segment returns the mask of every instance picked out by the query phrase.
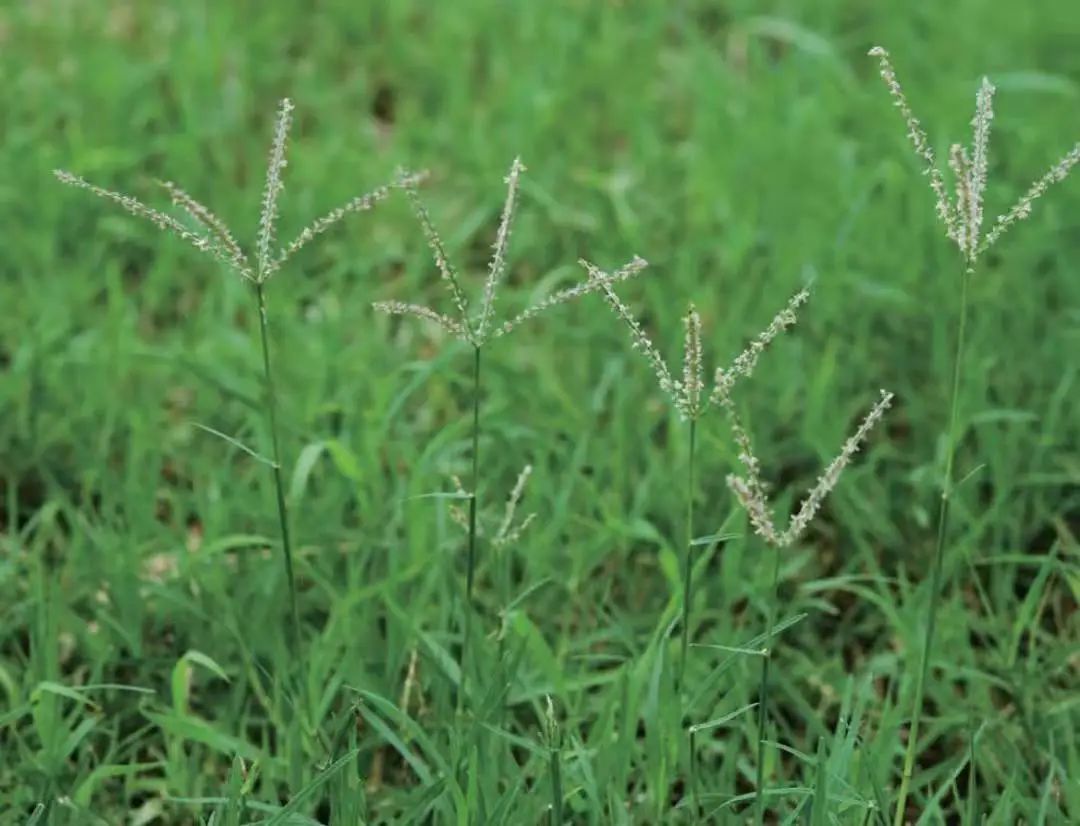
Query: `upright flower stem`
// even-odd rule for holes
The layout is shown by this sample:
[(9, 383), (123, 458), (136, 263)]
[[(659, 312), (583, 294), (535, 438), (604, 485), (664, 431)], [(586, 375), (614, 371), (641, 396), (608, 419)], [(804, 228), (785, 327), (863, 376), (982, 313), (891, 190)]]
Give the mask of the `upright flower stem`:
[(684, 583), (680, 664), (679, 669), (679, 685), (681, 690), (684, 681), (689, 641), (689, 626), (692, 591), (692, 555), (694, 535), (695, 454), (697, 417), (691, 417), (689, 422), (688, 467), (686, 502), (686, 541), (684, 561)]
[(956, 451), (959, 398), (962, 376), (968, 309), (968, 290), (973, 268), (969, 260), (965, 265), (961, 281), (960, 311), (957, 332), (946, 446), (945, 469), (941, 498), (939, 504), (938, 524), (930, 587), (930, 600), (924, 639), (922, 647), (902, 776), (894, 819), (894, 826), (903, 826), (907, 799), (909, 793), (918, 747), (918, 735), (926, 681), (929, 674), (931, 655), (941, 594), (945, 543), (948, 533), (949, 515), (954, 486), (954, 460)]
[(471, 633), (472, 602), (475, 574), (477, 535), (477, 491), (479, 472), (479, 426), (481, 359), (481, 347), (474, 343), (473, 386), (472, 447), (471, 452), (472, 456), (471, 479), (469, 491), (468, 533), (464, 629), (461, 652), (461, 678), (459, 696), (459, 709), (464, 701), (467, 669), (467, 654)]
[(268, 317), (264, 284), (258, 281), (255, 286), (259, 317), (264, 374), (264, 383), (272, 445), (273, 471), (282, 547), (290, 602), (292, 628), (291, 646), (295, 655), (299, 654), (302, 640), (297, 600), (293, 559), (281, 466), (280, 442), (278, 426), (276, 390), (272, 372), (268, 328)]
[(769, 675), (770, 663), (773, 656), (773, 642), (778, 598), (781, 551), (780, 546), (773, 546), (774, 560), (771, 586), (767, 607), (766, 632), (759, 690), (758, 743), (756, 777), (756, 823), (760, 826), (764, 823), (765, 808), (764, 789), (765, 780), (764, 773), (766, 730), (768, 714)]

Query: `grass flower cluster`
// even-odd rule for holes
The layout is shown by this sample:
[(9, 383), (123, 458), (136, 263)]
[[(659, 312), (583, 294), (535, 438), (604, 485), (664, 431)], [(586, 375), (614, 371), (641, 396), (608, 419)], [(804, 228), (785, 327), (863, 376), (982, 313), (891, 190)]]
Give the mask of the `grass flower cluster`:
[[(17, 774), (0, 773), (0, 794), (33, 787), (33, 807), (12, 821), (37, 826), (100, 822), (89, 811), (101, 788), (123, 786), (132, 823), (284, 824), (466, 823), (855, 823), (964, 822), (1026, 822), (1080, 809), (1071, 778), (1080, 767), (1071, 727), (1059, 738), (1033, 733), (1041, 716), (1063, 721), (1073, 701), (1038, 707), (1018, 660), (1047, 645), (1047, 613), (1063, 628), (1074, 605), (1048, 607), (1047, 583), (1076, 573), (1070, 513), (1053, 517), (1058, 539), (1024, 586), (1003, 669), (937, 668), (958, 530), (973, 512), (957, 506), (960, 453), (980, 411), (967, 411), (970, 285), (989, 250), (1080, 162), (1079, 142), (1000, 214), (988, 206), (995, 85), (985, 77), (977, 88), (970, 141), (941, 151), (915, 114), (886, 49), (870, 50), (930, 189), (934, 217), (960, 256), (951, 370), (927, 396), (946, 400), (930, 435), (910, 426), (911, 401), (892, 371), (858, 415), (842, 414), (829, 381), (811, 382), (802, 364), (787, 364), (785, 411), (835, 422), (839, 451), (805, 463), (786, 454), (807, 432), (786, 421), (775, 447), (758, 451), (742, 396), (767, 398), (762, 358), (784, 364), (784, 341), (802, 319), (811, 289), (760, 298), (774, 318), (755, 335), (700, 283), (689, 306), (643, 260), (631, 251), (638, 241), (619, 177), (582, 176), (626, 232), (606, 240), (630, 247), (613, 267), (582, 256), (574, 233), (590, 224), (513, 160), (505, 176), (505, 200), (469, 226), (491, 249), (473, 290), (464, 254), (446, 240), (422, 191), (428, 175), (406, 171), (324, 213), (287, 241), (279, 237), (295, 106), (286, 98), (276, 111), (254, 233), (245, 237), (175, 182), (160, 182), (165, 209), (58, 169), (55, 178), (169, 234), (236, 279), (259, 339), (244, 345), (258, 398), (247, 398), (234, 374), (184, 352), (183, 366), (221, 390), (228, 403), (252, 410), (263, 443), (248, 443), (229, 427), (196, 426), (221, 439), (220, 467), (191, 469), (179, 459), (155, 470), (152, 521), (178, 525), (179, 546), (145, 560), (125, 550), (138, 508), (113, 508), (81, 481), (27, 520), (18, 515), (28, 491), (2, 477), (3, 546), (17, 550), (0, 570), (31, 570), (10, 614), (31, 619), (12, 642), (0, 636), (0, 747), (21, 755)], [(268, 298), (300, 284), (298, 254), (352, 217), (399, 198), (419, 226), (401, 247), (426, 246), (423, 270), (446, 304), (406, 295), (361, 304), (362, 310), (419, 321), (445, 333), (446, 355), (424, 360), (409, 388), (390, 387), (406, 370), (383, 370), (387, 343), (363, 373), (387, 372), (386, 385), (323, 401), (316, 367), (283, 381), (290, 360)], [(528, 365), (528, 394), (507, 393), (499, 375), (507, 336), (524, 339), (531, 321), (586, 298), (568, 317), (626, 332), (631, 368), (583, 333), (572, 364)], [(867, 613), (918, 617), (917, 648), (883, 636), (836, 669), (806, 672), (817, 652), (787, 641), (815, 610), (832, 623), (883, 627)], [(900, 444), (934, 466), (936, 521), (884, 519), (849, 528), (846, 516), (905, 490), (909, 480), (869, 447)], [(570, 255), (522, 300), (516, 250), (539, 246), (515, 220), (536, 205), (570, 236)], [(104, 585), (66, 607), (59, 537), (97, 562)], [(918, 568), (920, 541), (933, 551), (922, 591), (910, 591), (877, 556), (884, 535), (911, 542), (896, 568)], [(1006, 767), (979, 744), (1009, 727), (1022, 730), (1038, 760), (1032, 767)], [(637, 387), (637, 367), (663, 401), (664, 427), (641, 426), (658, 408), (613, 411), (618, 393)], [(214, 521), (194, 504), (242, 496), (249, 459), (265, 502)], [(441, 432), (437, 440), (394, 445), (402, 411), (419, 402)], [(306, 335), (341, 311), (337, 298), (304, 290)], [(808, 362), (826, 379), (850, 352), (811, 336)], [(808, 33), (761, 20), (753, 32), (823, 51)], [(641, 283), (665, 300), (641, 316), (626, 295)], [(681, 363), (674, 362), (656, 331), (675, 327), (681, 314)], [(420, 403), (411, 393), (442, 370), (454, 379)], [(451, 491), (408, 495), (429, 487), (433, 464), (453, 480)], [(130, 461), (133, 479), (142, 457), (105, 445), (106, 466)], [(149, 661), (159, 687), (120, 681)], [(408, 503), (425, 497), (450, 503), (418, 519)], [(176, 390), (165, 397), (166, 418), (195, 404)], [(572, 426), (523, 423), (573, 408)], [(975, 711), (983, 694), (1007, 710), (991, 720)], [(648, 468), (625, 453), (646, 432)], [(60, 634), (82, 612), (110, 619)], [(924, 727), (924, 717), (944, 696), (957, 704)], [(136, 695), (137, 715), (120, 718), (118, 695)], [(1014, 804), (1022, 788), (1039, 790), (1038, 806)], [(800, 577), (792, 605), (780, 600), (790, 577)], [(978, 797), (987, 777), (998, 789), (993, 804)], [(291, 417), (289, 393), (304, 401), (302, 422)], [(1055, 653), (1057, 682), (1075, 658)], [(1003, 594), (973, 583), (985, 606)], [(0, 366), (27, 363), (0, 346)], [(348, 442), (343, 420), (369, 430)], [(177, 612), (161, 623), (149, 616), (164, 604)], [(357, 489), (324, 505), (346, 481)], [(164, 648), (173, 670), (156, 674)], [(163, 642), (149, 653), (148, 629)]]

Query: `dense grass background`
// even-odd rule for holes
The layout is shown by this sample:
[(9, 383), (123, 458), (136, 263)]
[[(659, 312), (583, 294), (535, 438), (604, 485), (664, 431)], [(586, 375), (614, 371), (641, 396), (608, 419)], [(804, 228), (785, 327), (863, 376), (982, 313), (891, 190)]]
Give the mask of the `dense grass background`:
[[(468, 351), (427, 328), (374, 315), (372, 299), (445, 301), (419, 231), (400, 197), (327, 237), (269, 285), (308, 658), (297, 664), (283, 646), (287, 610), (266, 468), (190, 424), (196, 421), (263, 446), (258, 350), (250, 290), (183, 246), (53, 180), (56, 165), (149, 199), (157, 177), (176, 181), (253, 237), (274, 105), (288, 94), (298, 107), (282, 216), (284, 238), (339, 201), (388, 180), (399, 163), (433, 170), (425, 195), (457, 261), (479, 288), (513, 155), (528, 164), (503, 312), (580, 279), (579, 255), (613, 267), (638, 252), (653, 264), (650, 276), (620, 289), (672, 359), (682, 346), (681, 314), (692, 299), (704, 316), (711, 367), (728, 361), (807, 277), (816, 278), (811, 305), (740, 394), (782, 505), (795, 501), (883, 386), (899, 401), (782, 572), (783, 616), (807, 615), (781, 635), (775, 665), (771, 810), (842, 823), (874, 822), (894, 799), (924, 612), (960, 267), (866, 49), (887, 45), (936, 147), (966, 138), (977, 80), (985, 71), (998, 86), (988, 212), (1003, 210), (1080, 136), (1080, 14), (1071, 0), (1030, 4), (771, 3), (527, 3), (154, 3), (53, 1), (0, 8), (0, 227), (0, 548), (0, 821), (77, 823), (248, 822), (308, 789), (277, 822), (544, 823), (551, 800), (548, 742), (541, 735), (548, 694), (560, 729), (565, 818), (577, 823), (687, 823), (688, 729), (754, 701), (759, 659), (694, 647), (682, 711), (672, 688), (684, 448), (681, 428), (599, 298), (568, 306), (498, 343), (487, 359), (480, 492), (490, 526), (522, 465), (536, 467), (523, 508), (539, 517), (511, 558), (514, 595), (534, 590), (502, 615), (492, 555), (482, 556), (478, 700), (463, 717), (453, 713), (463, 536), (437, 497), (468, 464)], [(1076, 353), (1080, 347), (1080, 182), (1070, 180), (1038, 203), (1033, 219), (1008, 234), (974, 283), (958, 505), (912, 814), (931, 822), (1063, 822), (1080, 817), (1077, 621), (1080, 447)], [(742, 535), (699, 558), (695, 641), (743, 647), (761, 632), (769, 568), (722, 483), (734, 457), (721, 420), (701, 431), (699, 523)], [(750, 713), (697, 738), (702, 809), (737, 821), (753, 786), (756, 728)], [(287, 682), (302, 668), (323, 738), (300, 731)], [(244, 781), (256, 807), (233, 822), (225, 807)], [(402, 691), (413, 658), (415, 682), (404, 709)]]

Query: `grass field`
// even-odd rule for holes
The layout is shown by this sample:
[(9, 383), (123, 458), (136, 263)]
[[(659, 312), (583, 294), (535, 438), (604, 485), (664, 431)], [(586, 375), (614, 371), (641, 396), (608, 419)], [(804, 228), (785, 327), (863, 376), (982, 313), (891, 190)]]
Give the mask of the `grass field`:
[[(744, 823), (761, 813), (767, 823), (893, 824), (929, 606), (963, 262), (935, 219), (933, 198), (868, 49), (886, 45), (938, 156), (968, 136), (981, 75), (997, 84), (986, 214), (997, 216), (1080, 139), (1080, 13), (1073, 2), (927, 4), (690, 2), (182, 3), (51, 1), (0, 6), (0, 276), (0, 824)], [(1080, 359), (1080, 177), (1054, 185), (984, 259), (971, 281), (950, 528), (911, 791), (900, 819), (928, 823), (1066, 823), (1080, 820)], [(167, 207), (155, 179), (174, 180), (254, 244), (276, 105), (286, 95), (296, 107), (281, 205), (281, 240), (348, 198), (391, 181), (398, 166), (431, 172), (420, 192), (473, 301), (481, 294), (514, 156), (526, 163), (498, 318), (586, 279), (579, 257), (610, 271), (640, 254), (650, 268), (616, 289), (678, 373), (688, 303), (700, 312), (707, 373), (730, 362), (799, 288), (811, 283), (811, 299), (734, 395), (781, 513), (793, 509), (885, 387), (897, 397), (805, 535), (779, 557), (778, 602), (771, 600), (773, 560), (724, 482), (739, 461), (723, 416), (705, 415), (696, 427), (694, 536), (724, 537), (694, 545), (689, 650), (681, 656), (688, 431), (599, 294), (558, 307), (484, 348), (475, 499), (456, 495), (455, 476), (472, 487), (473, 350), (432, 325), (374, 312), (372, 301), (411, 301), (453, 311), (407, 199), (399, 193), (316, 239), (265, 285), (300, 632), (295, 640), (275, 499), (258, 318), (252, 286), (184, 243), (52, 177), (57, 167)], [(515, 544), (494, 542), (507, 499), (525, 465), (532, 467), (517, 516), (536, 515)], [(472, 611), (465, 610), (467, 538), (454, 513), (470, 503), (479, 523)], [(757, 703), (764, 647), (770, 649), (765, 715)]]

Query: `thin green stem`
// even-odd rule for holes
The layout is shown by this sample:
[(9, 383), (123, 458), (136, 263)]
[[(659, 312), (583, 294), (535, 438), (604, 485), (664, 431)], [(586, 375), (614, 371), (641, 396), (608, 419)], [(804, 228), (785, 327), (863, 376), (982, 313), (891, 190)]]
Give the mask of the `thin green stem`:
[(773, 643), (778, 597), (781, 547), (773, 546), (774, 560), (769, 600), (766, 607), (767, 615), (764, 654), (762, 662), (759, 696), (758, 741), (756, 779), (756, 823), (760, 826), (764, 825), (765, 803), (765, 779), (764, 772), (770, 663), (773, 656)]
[(473, 405), (472, 428), (472, 456), (471, 479), (469, 492), (468, 539), (467, 549), (464, 627), (461, 654), (461, 678), (459, 694), (459, 710), (464, 702), (467, 668), (467, 653), (471, 635), (472, 601), (475, 576), (477, 535), (477, 491), (479, 472), (479, 422), (481, 366), (481, 347), (474, 344), (473, 385), (472, 389)]
[(684, 582), (681, 642), (681, 652), (678, 684), (682, 687), (686, 668), (689, 640), (690, 609), (692, 597), (692, 588), (694, 524), (695, 462), (696, 432), (697, 418), (691, 418), (689, 424), (689, 445), (686, 505), (686, 539), (683, 576)]
[(560, 763), (561, 757), (559, 747), (549, 747), (549, 769), (551, 785), (552, 803), (552, 825), (557, 826), (562, 826), (564, 822), (563, 805), (563, 794)]
[(291, 645), (294, 655), (299, 656), (302, 640), (296, 589), (293, 558), (286, 501), (282, 476), (276, 390), (272, 372), (268, 328), (268, 317), (264, 284), (258, 281), (255, 287), (258, 307), (264, 374), (264, 384), (272, 446), (273, 472), (275, 484), (277, 506), (285, 569), (289, 594), (292, 626)]
[(698, 785), (696, 729), (691, 727), (689, 734), (690, 783), (691, 809), (691, 814), (692, 822), (696, 822), (700, 815), (700, 806)]
[(939, 509), (936, 542), (930, 585), (929, 605), (925, 634), (922, 647), (902, 776), (894, 818), (894, 826), (903, 826), (907, 799), (910, 789), (918, 747), (918, 736), (925, 686), (929, 671), (943, 577), (944, 553), (954, 482), (954, 461), (956, 449), (959, 399), (962, 376), (968, 309), (968, 289), (973, 267), (969, 265), (965, 267), (961, 281), (960, 309), (953, 369), (949, 419), (946, 442), (945, 471)]

